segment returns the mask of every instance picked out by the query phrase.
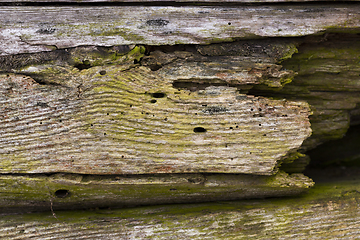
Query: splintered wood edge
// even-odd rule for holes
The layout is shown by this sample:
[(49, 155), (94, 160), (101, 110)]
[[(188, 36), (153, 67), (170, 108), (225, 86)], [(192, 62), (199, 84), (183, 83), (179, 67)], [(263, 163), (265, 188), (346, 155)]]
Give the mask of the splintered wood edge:
[(310, 109), (306, 103), (281, 100), (276, 100), (237, 94), (235, 88), (227, 87), (211, 87), (198, 92), (174, 89), (171, 81), (163, 79), (146, 67), (137, 67), (126, 70), (116, 66), (102, 66), (83, 70), (78, 74), (71, 72), (72, 77), (79, 80), (79, 87), (72, 89), (59, 86), (39, 85), (30, 78), (19, 75), (2, 75), (1, 90), (2, 118), (0, 126), (2, 136), (0, 144), (0, 168), (2, 173), (38, 173), (67, 172), (89, 174), (136, 174), (210, 172), (219, 173), (238, 173), (270, 175), (277, 171), (277, 162), (289, 153), (299, 148), (305, 139), (312, 135), (309, 120)]
[(205, 44), (243, 39), (265, 37), (293, 37), (319, 33), (326, 30), (340, 28), (347, 29), (360, 28), (360, 6), (334, 3), (330, 5), (325, 5), (294, 6), (279, 5), (275, 6), (205, 7), (192, 6), (186, 7), (117, 6), (89, 7), (64, 6), (60, 7), (14, 7), (4, 6), (0, 7), (0, 55), (4, 55), (35, 52), (86, 45), (106, 46), (136, 44), (161, 45), (188, 44)]

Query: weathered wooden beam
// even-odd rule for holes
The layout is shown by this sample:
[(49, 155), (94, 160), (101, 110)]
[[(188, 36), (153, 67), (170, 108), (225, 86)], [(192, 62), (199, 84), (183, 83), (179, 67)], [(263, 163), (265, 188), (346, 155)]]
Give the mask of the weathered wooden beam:
[[(237, 93), (236, 88), (223, 86), (211, 87), (195, 92), (188, 90), (179, 90), (173, 87), (173, 81), (158, 74), (147, 67), (132, 65), (94, 67), (80, 71), (74, 67), (67, 68), (52, 66), (44, 69), (31, 67), (27, 70), (38, 69), (37, 75), (44, 74), (48, 85), (40, 85), (31, 78), (19, 75), (10, 74), (1, 76), (2, 106), (0, 128), (2, 132), (0, 156), (2, 160), (0, 164), (0, 172), (5, 173), (38, 173), (65, 172), (89, 174), (130, 174), (204, 172), (262, 174), (269, 175), (273, 174), (279, 161), (300, 147), (303, 141), (310, 136), (311, 132), (308, 116), (311, 112), (306, 103), (262, 98)], [(248, 76), (236, 79), (238, 85), (248, 84)], [(142, 48), (136, 47), (125, 58), (135, 55)], [(247, 75), (262, 78), (259, 70)], [(274, 82), (280, 81), (274, 77)]]
[[(314, 184), (310, 179), (300, 174), (290, 176), (277, 170), (280, 163), (302, 157), (296, 151), (311, 133), (309, 119), (310, 109), (306, 103), (271, 99), (238, 93), (238, 87), (260, 84), (281, 88), (295, 76), (292, 71), (281, 70), (279, 62), (291, 56), (297, 49), (292, 41), (279, 41), (256, 40), (223, 45), (197, 46), (194, 51), (190, 50), (167, 52), (152, 51), (145, 56), (147, 50), (141, 46), (120, 46), (108, 48), (92, 46), (60, 50), (49, 52), (1, 57), (1, 69), (11, 72), (0, 76), (1, 97), (0, 146), (0, 168), (3, 184), (1, 191), (3, 211), (45, 210), (43, 203), (47, 198), (57, 197), (57, 193), (65, 192), (66, 197), (53, 206), (62, 209), (100, 206), (123, 206), (172, 202), (221, 200), (298, 194)], [(174, 84), (185, 80), (213, 85), (198, 89), (179, 89)], [(201, 74), (188, 65), (194, 62), (203, 69)]]
[[(173, 238), (190, 239), (306, 239), (310, 237), (317, 239), (355, 239), (359, 238), (360, 225), (358, 204), (360, 200), (359, 187), (359, 180), (318, 183), (307, 195), (301, 197), (281, 199), (251, 200), (236, 202), (222, 202), (207, 204), (168, 205), (125, 209), (94, 209), (86, 211), (57, 211), (41, 213), (1, 216), (0, 221), (0, 238), (7, 239), (96, 239), (146, 239), (150, 238), (161, 239)], [(44, 203), (50, 210), (51, 203), (49, 198)], [(59, 197), (52, 200), (55, 207), (58, 203)]]
[(315, 184), (311, 179), (300, 174), (289, 175), (283, 172), (279, 172), (272, 176), (265, 176), (242, 174), (211, 174), (207, 173), (183, 174), (114, 175), (53, 174), (49, 175), (42, 174), (4, 175), (0, 176), (0, 213), (12, 213), (42, 211), (47, 211), (51, 208), (55, 210), (86, 209), (104, 207), (109, 208), (130, 207), (142, 205), (153, 205), (173, 203), (188, 203), (257, 198), (297, 195), (305, 192)]
[(301, 36), (320, 33), (324, 31), (338, 28), (349, 29), (360, 27), (360, 6), (336, 3), (328, 5), (312, 4), (308, 6), (289, 5), (245, 6), (230, 7), (218, 6), (201, 7), (197, 6), (180, 7), (136, 6), (82, 7), (69, 6), (57, 7), (41, 7), (37, 6), (27, 7), (20, 7), (0, 6), (0, 55), (48, 51), (58, 48), (66, 48), (87, 45), (108, 46), (134, 44), (161, 45), (186, 44), (207, 44), (217, 42), (231, 41), (242, 38), (280, 37)]

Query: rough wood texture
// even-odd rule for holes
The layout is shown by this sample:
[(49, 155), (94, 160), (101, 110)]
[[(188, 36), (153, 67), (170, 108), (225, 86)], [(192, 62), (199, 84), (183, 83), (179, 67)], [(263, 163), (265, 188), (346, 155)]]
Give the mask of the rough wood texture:
[(156, 7), (122, 6), (100, 7), (12, 7), (1, 6), (0, 11), (0, 55), (45, 51), (49, 51), (58, 48), (64, 48), (85, 45), (107, 46), (133, 44), (164, 45), (171, 44), (206, 44), (216, 42), (232, 41), (241, 38), (302, 36), (321, 32), (327, 29), (343, 28), (348, 29), (360, 27), (360, 5), (334, 4), (328, 5), (290, 6), (251, 6), (229, 7)]
[[(287, 4), (214, 6), (169, 6), (138, 6), (134, 4), (85, 5), (79, 6), (63, 3), (53, 8), (49, 2), (39, 6), (0, 6), (0, 104), (0, 212), (20, 212), (49, 209), (53, 210), (98, 207), (104, 208), (150, 204), (224, 200), (254, 197), (285, 196), (303, 192), (315, 183), (300, 173), (288, 175), (283, 168), (296, 172), (308, 162), (308, 158), (297, 150), (309, 148), (327, 139), (341, 136), (352, 118), (358, 115), (358, 39), (360, 20), (360, 6), (353, 4)], [(183, 238), (266, 238), (273, 237), (302, 238), (309, 229), (323, 232), (329, 222), (320, 220), (316, 228), (317, 219), (327, 218), (328, 211), (338, 225), (318, 237), (338, 237), (342, 234), (356, 238), (358, 233), (350, 227), (357, 227), (357, 181), (342, 187), (335, 196), (347, 196), (333, 201), (326, 192), (327, 204), (323, 204), (319, 198), (312, 202), (283, 201), (294, 206), (267, 205), (266, 201), (246, 209), (237, 205), (229, 211), (214, 204), (207, 207), (212, 213), (180, 210), (181, 215), (175, 213), (179, 206), (169, 207), (170, 214), (153, 211), (161, 220), (139, 214), (119, 216), (119, 211), (107, 218), (100, 212), (102, 220), (83, 219), (72, 212), (74, 223), (69, 225), (52, 213), (56, 223), (42, 222), (30, 215), (25, 225), (38, 229), (51, 226), (43, 233), (15, 226), (25, 219), (15, 219), (8, 225), (0, 219), (1, 233), (4, 238), (52, 237), (55, 232), (59, 237), (110, 238), (128, 237), (137, 238), (179, 236)], [(329, 41), (333, 32), (349, 32), (353, 42), (344, 43)], [(302, 100), (309, 101), (314, 112), (313, 123), (316, 134), (310, 139), (309, 105)], [(273, 38), (258, 40), (264, 37), (298, 37), (310, 34), (323, 35), (318, 37), (283, 39)], [(323, 45), (330, 51), (318, 53)], [(354, 52), (343, 51), (345, 44)], [(341, 86), (353, 88), (348, 93)], [(272, 99), (273, 96), (292, 100)], [(346, 96), (349, 100), (337, 101)], [(297, 49), (304, 50), (296, 56)]]
[(49, 211), (51, 202), (53, 210), (61, 210), (99, 208), (114, 208), (144, 205), (153, 205), (173, 203), (188, 203), (255, 198), (296, 195), (307, 191), (315, 183), (310, 179), (300, 174), (289, 175), (283, 172), (279, 172), (272, 176), (265, 176), (242, 174), (162, 174), (140, 175), (106, 175), (54, 174), (50, 175), (38, 174), (26, 175), (0, 175), (0, 213), (13, 213), (39, 211)]
[[(19, 75), (2, 75), (0, 79), (2, 109), (0, 127), (2, 135), (0, 145), (1, 173), (37, 173), (66, 172), (90, 174), (133, 174), (156, 173), (215, 172), (262, 174), (273, 174), (278, 161), (285, 157), (289, 152), (295, 151), (311, 133), (310, 124), (308, 119), (309, 109), (306, 103), (262, 98), (237, 94), (236, 88), (226, 87), (210, 87), (197, 92), (174, 89), (171, 82), (156, 75), (148, 68), (138, 67), (127, 69), (120, 67), (102, 66), (71, 73), (72, 78), (78, 80), (78, 87), (72, 89), (59, 86), (40, 85), (30, 78)], [(58, 78), (66, 79), (66, 74), (57, 73)]]
[[(343, 182), (338, 181), (334, 183), (320, 183), (312, 189), (308, 195), (296, 198), (257, 200), (252, 200), (237, 202), (228, 202), (205, 204), (169, 205), (115, 210), (111, 209), (95, 209), (88, 211), (54, 212), (55, 216), (50, 212), (42, 213), (6, 216), (0, 216), (0, 237), (6, 239), (106, 239), (210, 239), (309, 239), (309, 235), (313, 239), (356, 239), (360, 237), (359, 207), (360, 195), (358, 190), (359, 180), (354, 180)], [(50, 205), (49, 199), (45, 204)]]
[[(290, 195), (306, 191), (314, 182), (301, 174), (289, 175), (277, 170), (280, 164), (301, 157), (296, 151), (311, 133), (309, 119), (310, 109), (306, 103), (275, 100), (238, 93), (239, 88), (248, 89), (251, 85), (262, 84), (280, 89), (294, 77), (294, 71), (281, 69), (280, 62), (292, 56), (296, 51), (295, 42), (286, 40), (254, 40), (230, 44), (202, 46), (166, 47), (169, 52), (138, 46), (119, 46), (106, 48), (95, 46), (80, 47), (33, 54), (24, 54), (1, 57), (0, 69), (11, 73), (0, 75), (1, 94), (0, 129), (2, 136), (0, 142), (0, 173), (5, 174), (1, 180), (2, 212), (47, 209), (43, 202), (53, 198), (57, 199), (52, 206), (56, 209), (69, 209), (102, 206), (122, 206), (179, 202), (193, 202)], [(194, 90), (175, 85), (187, 85), (186, 80), (198, 84)], [(59, 190), (65, 198), (58, 197)]]
[(286, 96), (288, 99), (299, 100), (303, 100), (309, 103), (313, 112), (311, 119), (313, 134), (306, 142), (303, 146), (304, 149), (311, 149), (326, 141), (343, 137), (350, 125), (354, 125), (359, 123), (359, 110), (360, 96), (359, 98), (360, 87), (359, 83), (360, 77), (360, 67), (359, 63), (360, 49), (360, 34), (331, 33), (327, 33), (322, 38), (308, 37), (309, 42), (298, 45), (298, 54), (294, 54), (292, 58), (281, 63), (285, 69), (294, 71), (297, 73), (292, 82), (279, 89), (272, 89), (263, 85), (253, 85), (253, 89), (248, 93), (265, 96), (280, 97)]

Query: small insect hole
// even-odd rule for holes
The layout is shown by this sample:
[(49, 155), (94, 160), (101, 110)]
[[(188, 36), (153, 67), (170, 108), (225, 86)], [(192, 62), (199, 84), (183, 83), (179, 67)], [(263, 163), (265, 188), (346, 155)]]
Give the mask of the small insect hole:
[(201, 127), (196, 127), (192, 130), (196, 133), (206, 132), (207, 130), (205, 128)]
[(58, 198), (64, 198), (70, 196), (70, 191), (68, 190), (62, 189), (60, 189), (55, 192), (55, 196)]
[(153, 103), (156, 103), (158, 101), (154, 99), (149, 102)]
[(74, 67), (80, 70), (80, 71), (86, 69), (88, 69), (92, 67), (89, 60), (85, 60), (81, 63), (75, 64)]
[(230, 127), (230, 129), (233, 129), (233, 127)]
[(101, 70), (99, 73), (101, 74), (99, 75), (106, 75), (106, 71), (105, 70)]

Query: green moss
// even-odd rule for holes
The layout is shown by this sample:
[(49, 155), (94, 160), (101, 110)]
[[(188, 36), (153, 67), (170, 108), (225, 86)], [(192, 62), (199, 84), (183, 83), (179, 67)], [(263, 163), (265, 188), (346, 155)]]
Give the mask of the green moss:
[(292, 58), (292, 56), (296, 53), (298, 53), (298, 49), (295, 44), (288, 44), (290, 45), (285, 45), (285, 49), (282, 51), (280, 59), (279, 58), (279, 63), (280, 63), (288, 59)]
[(106, 37), (111, 36), (121, 36), (124, 40), (129, 41), (133, 43), (140, 43), (145, 41), (145, 38), (142, 36), (129, 31), (129, 30), (125, 28), (121, 29), (118, 28), (111, 30), (102, 30), (101, 32), (97, 33), (92, 33), (91, 36), (102, 36)]
[(297, 152), (292, 152), (286, 156), (281, 162), (281, 163), (288, 164), (293, 162), (297, 159), (302, 158), (300, 157), (304, 157), (307, 155)]
[[(44, 228), (49, 231), (53, 228), (65, 227), (72, 231), (80, 231), (102, 229), (100, 233), (107, 234), (106, 229), (111, 229), (111, 233), (129, 233), (143, 234), (147, 233), (151, 235), (141, 235), (159, 238), (173, 237), (174, 231), (181, 236), (190, 236), (197, 239), (208, 237), (220, 239), (256, 238), (263, 239), (283, 237), (289, 231), (294, 234), (307, 234), (309, 225), (301, 225), (308, 223), (311, 219), (315, 220), (325, 214), (327, 218), (332, 215), (331, 222), (339, 215), (346, 217), (346, 220), (357, 217), (357, 202), (359, 198), (356, 188), (359, 184), (358, 180), (333, 183), (319, 183), (306, 194), (293, 198), (275, 198), (259, 200), (248, 200), (200, 204), (164, 205), (142, 207), (123, 209), (96, 209), (72, 211), (61, 211), (55, 210), (56, 219), (52, 212), (6, 216), (2, 216), (0, 221), (1, 225), (15, 224), (16, 229), (8, 229), (9, 232), (17, 232), (17, 236), (22, 236), (21, 228), (29, 232), (26, 223), (36, 223), (37, 232)], [(326, 237), (329, 231), (316, 231), (317, 236)], [(316, 230), (322, 230), (321, 224), (317, 224)], [(299, 225), (300, 229), (294, 227), (293, 222)], [(343, 234), (345, 229), (341, 227), (341, 234)], [(324, 225), (324, 229), (328, 229), (328, 225)], [(188, 232), (190, 235), (181, 235)], [(344, 221), (349, 222), (350, 226), (354, 222)]]

